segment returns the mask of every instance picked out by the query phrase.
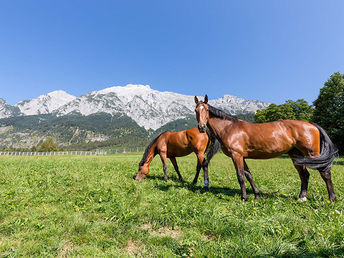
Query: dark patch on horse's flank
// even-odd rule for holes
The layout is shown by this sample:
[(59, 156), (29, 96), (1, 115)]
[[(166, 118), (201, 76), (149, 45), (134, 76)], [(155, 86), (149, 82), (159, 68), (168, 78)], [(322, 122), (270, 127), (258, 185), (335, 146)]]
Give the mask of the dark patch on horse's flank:
[(209, 113), (213, 116), (214, 116), (218, 118), (224, 119), (226, 120), (235, 121), (240, 120), (237, 117), (226, 113), (225, 112), (210, 105), (208, 105), (209, 109)]
[(148, 158), (149, 151), (152, 146), (157, 140), (164, 132), (162, 133), (155, 138), (147, 147), (145, 150), (144, 154), (141, 161), (140, 160), (139, 166), (143, 166), (146, 161), (147, 161), (147, 156)]

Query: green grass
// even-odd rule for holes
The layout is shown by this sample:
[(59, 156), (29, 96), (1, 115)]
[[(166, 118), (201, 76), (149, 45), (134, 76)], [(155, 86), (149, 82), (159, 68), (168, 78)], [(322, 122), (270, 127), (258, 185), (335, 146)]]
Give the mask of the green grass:
[(344, 256), (344, 166), (344, 158), (339, 159), (332, 169), (333, 182), (338, 202), (329, 204), (326, 187), (317, 171), (311, 171), (307, 202), (301, 203), (297, 201), (300, 187), (300, 182), (297, 172), (288, 158), (283, 158), (268, 160), (247, 160), (262, 197), (259, 201), (254, 201), (254, 196), (248, 183), (248, 201), (245, 203), (240, 200), (240, 190), (231, 160), (222, 154), (216, 155), (209, 166), (210, 186), (210, 192), (202, 192), (202, 176), (196, 186), (190, 185), (195, 173), (196, 159), (194, 155), (178, 159), (179, 166), (186, 183), (180, 184), (171, 164), (168, 164), (169, 181), (164, 182), (161, 163), (158, 157), (152, 162), (150, 173), (142, 183), (134, 180), (137, 170), (137, 162), (141, 159), (141, 155), (130, 154), (98, 157), (71, 156), (67, 157), (0, 157), (0, 257), (25, 256), (118, 256), (124, 257), (138, 255), (145, 256), (193, 256), (197, 257), (242, 256)]

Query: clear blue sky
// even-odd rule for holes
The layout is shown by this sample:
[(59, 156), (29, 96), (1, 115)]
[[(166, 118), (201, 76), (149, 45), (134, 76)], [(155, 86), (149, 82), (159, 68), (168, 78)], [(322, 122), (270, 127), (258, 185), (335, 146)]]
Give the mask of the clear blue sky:
[(129, 83), (148, 84), (154, 89), (161, 91), (172, 91), (184, 94), (199, 95), (208, 94), (211, 99), (230, 94), (249, 99), (257, 99), (279, 104), (288, 99), (303, 98), (310, 102), (318, 96), (319, 90), (333, 72), (344, 72), (344, 0), (334, 0), (290, 0), (286, 1), (270, 0), (251, 1), (209, 0), (135, 0), (112, 1), (66, 0), (53, 1), (41, 0), (0, 0), (0, 98), (4, 98), (9, 104), (15, 104), (20, 100), (34, 98), (42, 94), (61, 89), (78, 96), (107, 87)]

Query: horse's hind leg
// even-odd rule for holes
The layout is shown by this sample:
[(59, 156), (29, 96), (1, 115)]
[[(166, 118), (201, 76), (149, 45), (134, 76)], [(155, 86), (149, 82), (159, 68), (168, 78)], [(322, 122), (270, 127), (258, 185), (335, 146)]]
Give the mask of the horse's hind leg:
[(306, 201), (307, 199), (307, 193), (309, 178), (310, 175), (308, 171), (305, 166), (296, 165), (293, 159), (293, 157), (299, 157), (303, 154), (302, 153), (296, 150), (294, 150), (288, 153), (291, 158), (293, 162), (294, 166), (298, 172), (301, 180), (301, 188), (298, 200), (302, 202)]
[(166, 158), (166, 153), (160, 152), (160, 155), (159, 153), (162, 163), (163, 163), (164, 179), (166, 182), (167, 180), (167, 167), (166, 162), (167, 156)]
[(178, 175), (179, 179), (180, 182), (184, 182), (183, 181), (181, 174), (180, 174), (176, 159), (175, 157), (170, 157), (170, 159), (174, 167), (174, 168)]
[(328, 192), (330, 201), (336, 201), (336, 197), (334, 191), (331, 178), (331, 174), (330, 170), (328, 171), (322, 171), (319, 169), (320, 174), (322, 178), (325, 182), (327, 187)]
[(254, 192), (255, 198), (257, 201), (259, 198), (260, 194), (258, 189), (254, 182), (250, 171), (245, 160), (244, 161), (244, 171), (245, 175), (251, 186)]
[(303, 202), (307, 200), (307, 193), (309, 178), (310, 175), (307, 169), (303, 166), (295, 165), (294, 163), (294, 165), (297, 170), (299, 174), (299, 176), (301, 180), (301, 188), (298, 200)]

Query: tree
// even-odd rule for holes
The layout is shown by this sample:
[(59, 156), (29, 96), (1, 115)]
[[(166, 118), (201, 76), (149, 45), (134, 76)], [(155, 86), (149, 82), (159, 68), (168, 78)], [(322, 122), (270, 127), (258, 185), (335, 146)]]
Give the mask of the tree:
[(307, 101), (303, 99), (298, 99), (297, 101), (287, 100), (286, 103), (287, 104), (291, 106), (295, 115), (295, 119), (298, 120), (307, 121), (311, 121), (313, 116), (314, 108), (312, 105), (308, 105)]
[(315, 107), (313, 120), (325, 129), (328, 133), (330, 137), (340, 150), (340, 151), (344, 151), (344, 75), (338, 72), (331, 75), (329, 79), (324, 83), (324, 87), (320, 89), (319, 97), (313, 103)]
[(254, 117), (256, 122), (269, 122), (273, 121), (289, 119), (296, 120), (310, 121), (312, 117), (313, 111), (313, 107), (307, 103), (304, 99), (298, 99), (297, 101), (287, 100), (284, 104), (278, 105), (274, 104), (270, 104), (267, 109), (259, 110), (257, 111)]
[(52, 137), (47, 137), (45, 141), (41, 142), (43, 143), (37, 147), (37, 151), (40, 152), (49, 152), (58, 151), (58, 150), (57, 146)]

